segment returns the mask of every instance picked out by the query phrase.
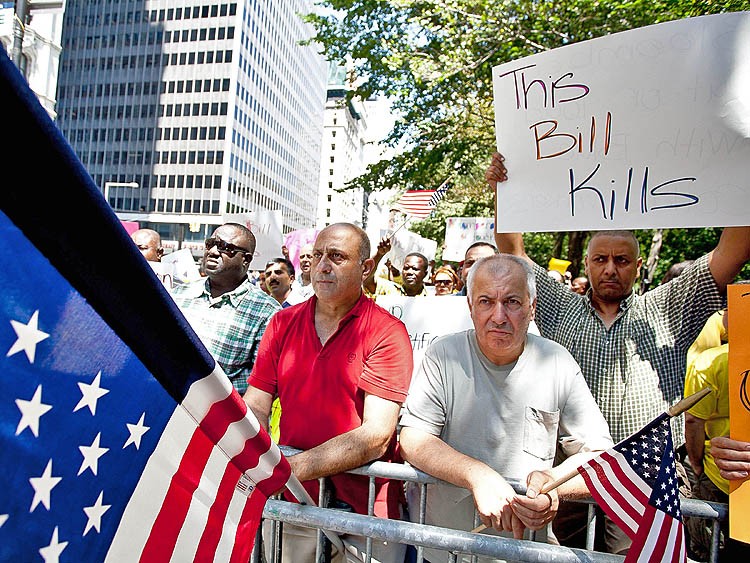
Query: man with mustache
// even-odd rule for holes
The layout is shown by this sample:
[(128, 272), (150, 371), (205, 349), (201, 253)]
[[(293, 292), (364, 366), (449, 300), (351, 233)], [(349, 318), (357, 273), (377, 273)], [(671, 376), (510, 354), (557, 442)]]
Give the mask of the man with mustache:
[[(375, 460), (396, 460), (396, 425), (401, 404), (405, 400), (412, 372), (412, 348), (405, 325), (363, 294), (362, 283), (373, 267), (367, 234), (358, 226), (339, 222), (320, 231), (314, 245), (311, 277), (315, 295), (304, 302), (282, 310), (273, 317), (264, 335), (244, 399), (259, 421), (266, 427), (274, 398), (278, 397), (283, 409), (279, 426), (279, 444), (304, 450), (288, 459), (294, 472), (314, 499), (318, 498), (318, 478), (329, 477), (332, 484), (335, 504), (366, 515), (369, 481), (365, 476), (343, 473)], [(315, 557), (316, 531), (286, 523), (283, 528), (282, 555), (284, 562), (313, 562)], [(401, 517), (401, 485), (397, 481), (377, 479), (374, 511), (376, 516), (394, 518)], [(376, 562), (404, 562), (405, 545), (374, 541), (372, 560)], [(367, 538), (344, 536), (348, 545), (363, 557)], [(338, 552), (332, 560), (341, 561), (344, 555)]]
[(294, 267), (290, 260), (281, 257), (271, 260), (266, 264), (265, 275), (265, 283), (270, 293), (279, 303), (283, 308), (288, 307), (292, 304), (288, 300), (292, 290), (292, 283), (295, 279), (295, 272)]
[(215, 358), (240, 394), (246, 390), (248, 377), (255, 361), (261, 339), (270, 318), (280, 307), (276, 300), (264, 293), (250, 282), (247, 273), (255, 251), (256, 241), (251, 231), (241, 224), (227, 223), (218, 227), (206, 241), (203, 262), (206, 278), (187, 284), (175, 286), (170, 294), (204, 344)]

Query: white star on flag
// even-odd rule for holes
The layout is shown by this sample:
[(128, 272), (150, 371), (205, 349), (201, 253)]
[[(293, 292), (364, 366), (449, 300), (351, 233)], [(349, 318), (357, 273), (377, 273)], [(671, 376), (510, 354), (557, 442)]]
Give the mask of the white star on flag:
[(46, 563), (59, 563), (59, 558), (61, 554), (67, 546), (69, 542), (59, 542), (58, 535), (58, 527), (55, 528), (49, 545), (38, 550)]
[(109, 392), (109, 390), (100, 387), (101, 371), (99, 371), (91, 384), (79, 383), (78, 384), (82, 394), (82, 398), (81, 399), (73, 410), (75, 412), (87, 406), (93, 416), (96, 414), (97, 403), (100, 398)]
[(134, 444), (135, 448), (139, 450), (142, 437), (150, 428), (144, 424), (145, 416), (145, 411), (141, 416), (137, 424), (126, 423), (130, 435), (129, 437), (123, 446), (123, 449), (129, 445)]
[(84, 458), (77, 475), (81, 475), (87, 468), (91, 470), (94, 475), (97, 475), (99, 458), (103, 456), (110, 448), (106, 448), (100, 447), (101, 432), (99, 432), (90, 446), (78, 446)]
[(101, 521), (103, 514), (107, 512), (112, 505), (103, 505), (103, 491), (102, 491), (93, 506), (83, 508), (83, 510), (87, 516), (88, 520), (83, 535), (85, 536), (92, 527), (98, 532), (100, 531)]
[(21, 413), (21, 418), (17, 427), (16, 435), (19, 435), (25, 428), (29, 428), (36, 438), (39, 436), (39, 424), (41, 416), (53, 408), (53, 406), (41, 403), (42, 385), (39, 385), (36, 390), (31, 400), (18, 399), (15, 401)]
[(38, 330), (38, 315), (39, 311), (37, 309), (33, 314), (27, 325), (15, 320), (9, 320), (17, 336), (17, 340), (7, 352), (6, 357), (9, 357), (21, 351), (25, 352), (29, 362), (33, 364), (35, 356), (36, 345), (43, 340), (49, 337), (49, 334)]
[(52, 460), (50, 459), (43, 473), (40, 477), (28, 479), (35, 492), (29, 512), (33, 512), (37, 505), (41, 502), (48, 511), (50, 508), (50, 502), (51, 490), (62, 480), (61, 477), (52, 477)]
[(8, 514), (0, 514), (0, 528), (4, 525), (7, 520), (8, 520), (9, 516)]

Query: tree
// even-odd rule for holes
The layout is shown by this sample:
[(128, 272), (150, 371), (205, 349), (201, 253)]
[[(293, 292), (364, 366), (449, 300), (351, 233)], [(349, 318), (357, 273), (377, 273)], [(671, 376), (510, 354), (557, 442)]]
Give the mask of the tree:
[[(320, 44), (329, 60), (343, 62), (354, 59), (354, 74), (362, 79), (349, 95), (365, 99), (376, 94), (391, 98), (399, 117), (386, 142), (405, 148), (389, 160), (379, 161), (349, 184), (369, 192), (385, 188), (417, 189), (434, 188), (455, 169), (454, 186), (439, 205), (436, 216), (412, 229), (439, 241), (443, 241), (445, 216), (477, 216), (477, 211), (492, 215), (492, 195), (482, 177), (495, 145), (491, 67), (534, 53), (628, 29), (696, 15), (748, 9), (750, 0), (550, 0), (324, 0), (318, 4), (330, 11), (304, 16), (317, 30), (312, 40)], [(563, 235), (558, 240), (561, 249), (565, 239), (573, 242), (567, 252), (582, 248), (584, 235)], [(580, 265), (580, 255), (567, 257)], [(436, 224), (442, 216), (443, 226)]]

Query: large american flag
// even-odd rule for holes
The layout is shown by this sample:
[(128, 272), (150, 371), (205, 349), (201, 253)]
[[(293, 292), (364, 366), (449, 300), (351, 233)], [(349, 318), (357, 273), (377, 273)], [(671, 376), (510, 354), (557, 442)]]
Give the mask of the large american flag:
[(449, 180), (445, 180), (436, 190), (411, 190), (404, 193), (394, 205), (393, 208), (403, 212), (417, 219), (424, 219), (430, 216), (434, 210), (437, 204), (444, 196), (447, 191), (450, 187)]
[(594, 499), (633, 541), (625, 561), (654, 562), (686, 562), (686, 547), (682, 522), (669, 413), (663, 413), (643, 429), (580, 467), (579, 471), (585, 480)]
[(0, 480), (0, 561), (247, 561), (266, 498), (288, 482), (290, 467), (191, 329), (100, 194), (80, 162), (7, 57), (0, 48), (0, 109), (4, 122), (18, 124), (0, 138), (0, 151), (8, 169), (18, 166), (19, 180), (7, 181), (0, 195), (0, 448), (3, 464)]

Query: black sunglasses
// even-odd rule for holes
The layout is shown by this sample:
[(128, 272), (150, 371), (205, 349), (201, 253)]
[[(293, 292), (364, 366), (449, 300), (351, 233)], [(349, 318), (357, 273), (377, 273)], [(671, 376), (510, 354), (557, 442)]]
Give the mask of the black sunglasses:
[(206, 239), (205, 243), (205, 247), (207, 251), (215, 246), (220, 253), (225, 254), (230, 257), (234, 257), (238, 253), (243, 253), (248, 254), (251, 252), (235, 245), (222, 240), (222, 239), (215, 237)]

